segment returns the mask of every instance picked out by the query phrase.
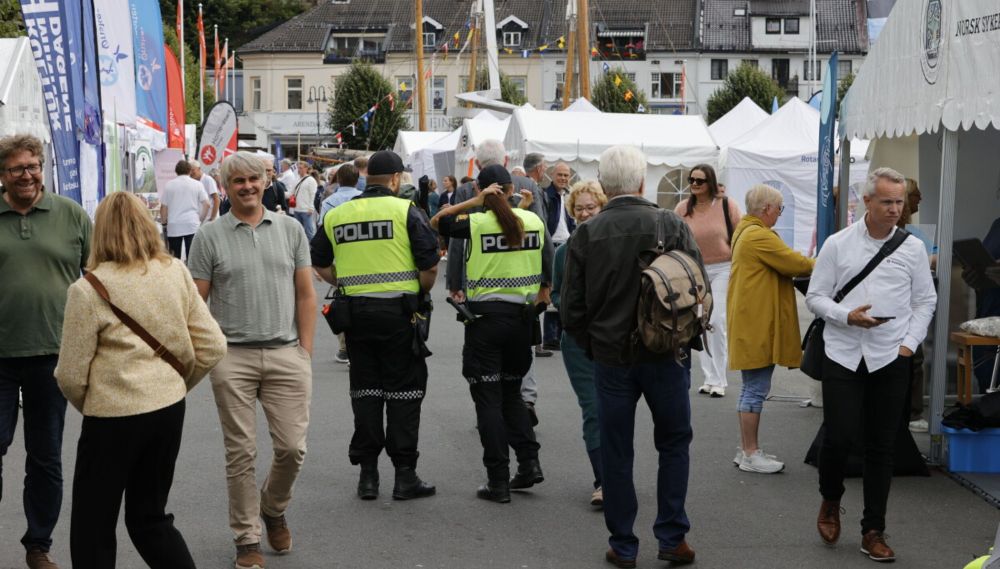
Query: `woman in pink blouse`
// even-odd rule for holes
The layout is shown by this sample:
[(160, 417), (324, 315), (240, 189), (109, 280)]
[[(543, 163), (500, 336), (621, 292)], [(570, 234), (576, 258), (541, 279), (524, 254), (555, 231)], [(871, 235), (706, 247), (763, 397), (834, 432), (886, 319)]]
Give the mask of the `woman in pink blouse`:
[(713, 329), (708, 335), (708, 351), (699, 352), (699, 359), (704, 378), (703, 384), (698, 391), (713, 397), (725, 396), (727, 361), (726, 314), (726, 297), (731, 264), (731, 253), (730, 241), (733, 230), (742, 218), (742, 214), (736, 203), (724, 196), (720, 190), (714, 169), (705, 163), (692, 168), (688, 180), (690, 187), (690, 198), (681, 201), (674, 210), (688, 224), (701, 251), (711, 286), (714, 305), (710, 322)]

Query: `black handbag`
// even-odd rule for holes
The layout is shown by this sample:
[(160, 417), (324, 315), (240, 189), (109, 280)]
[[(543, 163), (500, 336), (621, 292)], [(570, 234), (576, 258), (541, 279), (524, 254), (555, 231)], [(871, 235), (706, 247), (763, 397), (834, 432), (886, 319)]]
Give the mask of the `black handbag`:
[[(800, 368), (803, 373), (816, 380), (822, 380), (822, 367), (825, 356), (825, 342), (823, 336), (825, 322), (821, 317), (816, 317), (809, 326), (803, 339), (802, 346), (803, 353)], [(888, 240), (862, 270), (839, 290), (833, 299), (835, 303), (840, 303), (846, 295), (865, 279), (881, 262), (895, 251), (910, 234), (902, 229), (897, 229), (892, 238)]]
[(344, 294), (343, 289), (339, 287), (331, 286), (325, 298), (329, 302), (324, 304), (322, 308), (322, 313), (329, 326), (334, 334), (339, 334), (348, 330), (351, 326), (350, 301), (350, 297)]

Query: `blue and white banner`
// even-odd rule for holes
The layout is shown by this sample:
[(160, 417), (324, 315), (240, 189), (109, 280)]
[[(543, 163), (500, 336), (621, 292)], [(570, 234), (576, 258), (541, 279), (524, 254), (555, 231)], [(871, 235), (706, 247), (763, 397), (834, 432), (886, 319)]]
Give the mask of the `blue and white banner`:
[(817, 192), (817, 220), (816, 249), (817, 255), (826, 239), (836, 231), (836, 208), (833, 190), (834, 186), (834, 130), (836, 122), (837, 76), (838, 53), (834, 51), (831, 55), (823, 83), (823, 93), (820, 111)]
[[(81, 69), (83, 58), (80, 41), (73, 43), (67, 35), (67, 29), (81, 30), (81, 23), (78, 10), (75, 14), (66, 12), (62, 7), (72, 3), (53, 0), (21, 0), (21, 7), (28, 36), (40, 78), (54, 148), (56, 173), (58, 179), (57, 192), (81, 203), (79, 148), (76, 129), (76, 104), (82, 103), (82, 85), (73, 85), (82, 81)], [(81, 97), (76, 100), (73, 96), (75, 89), (79, 89)]]
[(94, 0), (102, 107), (105, 117), (111, 119), (120, 124), (134, 127), (136, 122), (136, 99), (135, 68), (131, 19), (129, 11), (122, 9), (120, 0)]
[(160, 132), (166, 132), (167, 124), (167, 92), (166, 83), (163, 28), (158, 0), (129, 0), (135, 61), (135, 84), (137, 117)]

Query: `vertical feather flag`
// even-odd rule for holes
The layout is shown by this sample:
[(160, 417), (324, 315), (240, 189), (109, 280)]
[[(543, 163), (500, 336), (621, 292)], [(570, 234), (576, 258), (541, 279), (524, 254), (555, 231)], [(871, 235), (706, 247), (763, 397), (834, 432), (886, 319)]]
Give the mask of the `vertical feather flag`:
[(201, 10), (199, 5), (199, 11), (197, 24), (199, 41), (199, 61), (201, 77), (202, 82), (204, 82), (204, 78), (206, 67), (207, 48), (205, 35), (204, 24)]
[(167, 97), (167, 130), (168, 148), (185, 149), (184, 125), (186, 121), (185, 112), (185, 101), (181, 79), (181, 72), (178, 60), (169, 46), (165, 46), (165, 62)]

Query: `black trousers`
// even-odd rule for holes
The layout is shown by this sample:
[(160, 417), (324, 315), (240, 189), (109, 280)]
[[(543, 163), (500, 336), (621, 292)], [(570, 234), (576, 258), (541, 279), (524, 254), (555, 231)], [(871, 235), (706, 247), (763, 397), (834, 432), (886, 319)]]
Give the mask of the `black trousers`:
[(483, 461), (490, 481), (506, 481), (509, 477), (509, 447), (514, 449), (518, 463), (537, 458), (540, 446), (531, 427), (530, 416), (520, 396), (521, 382), (531, 365), (531, 322), (523, 318), (520, 306), (501, 302), (469, 304), (481, 317), (466, 327), (463, 354), (463, 374), (470, 385), (470, 392), (476, 409), (478, 429), (483, 450)]
[(194, 235), (194, 234), (167, 238), (168, 243), (168, 247), (172, 255), (178, 259), (182, 258), (182, 243), (185, 252), (189, 254)]
[(872, 530), (884, 531), (888, 498), (893, 471), (893, 461), (896, 437), (906, 409), (911, 373), (912, 358), (900, 356), (888, 365), (873, 372), (869, 372), (863, 359), (857, 371), (852, 371), (826, 358), (823, 365), (823, 380), (822, 384), (825, 434), (819, 454), (820, 491), (825, 500), (839, 501), (845, 490), (844, 482), (849, 451), (853, 443), (861, 442), (864, 449), (863, 472), (864, 511), (861, 523), (863, 533)]
[(78, 448), (73, 487), (70, 544), (72, 564), (75, 569), (115, 568), (116, 562), (116, 529), (123, 493), (125, 498), (125, 524), (130, 537), (138, 552), (149, 567), (167, 569), (193, 569), (195, 565), (183, 538), (173, 524), (173, 515), (165, 512), (182, 435), (185, 405), (183, 400), (173, 405), (153, 412), (133, 416), (109, 418), (84, 416)]
[(415, 355), (412, 348), (414, 332), (408, 315), (404, 313), (401, 299), (375, 299), (351, 298), (351, 327), (346, 333), (348, 354), (351, 364), (349, 373), (351, 402), (353, 411), (355, 431), (349, 446), (349, 457), (352, 464), (374, 464), (384, 447), (394, 466), (415, 467), (419, 456), (417, 449), (421, 407), (425, 394), (428, 373), (424, 358)]

